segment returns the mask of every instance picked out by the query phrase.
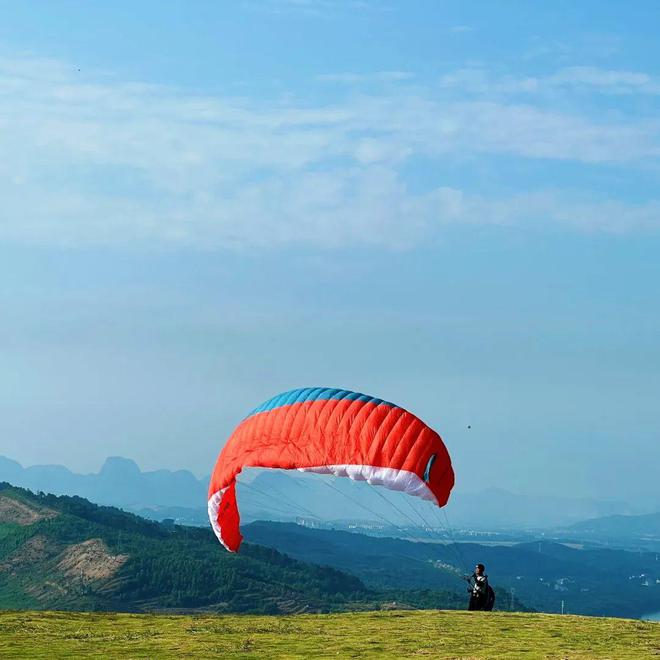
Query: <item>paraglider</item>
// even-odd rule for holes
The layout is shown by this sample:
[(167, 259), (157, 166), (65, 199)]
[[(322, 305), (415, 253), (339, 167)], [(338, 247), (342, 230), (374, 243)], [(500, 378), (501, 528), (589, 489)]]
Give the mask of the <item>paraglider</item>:
[(495, 593), (488, 581), (488, 577), (485, 572), (485, 568), (484, 564), (480, 563), (476, 565), (475, 570), (472, 575), (463, 577), (468, 583), (468, 592), (470, 595), (468, 610), (472, 611), (492, 611), (495, 603)]
[(449, 454), (439, 435), (413, 414), (395, 404), (366, 395), (341, 389), (323, 388), (303, 388), (277, 395), (252, 411), (236, 428), (220, 453), (211, 477), (208, 499), (208, 512), (211, 525), (218, 539), (229, 551), (237, 552), (241, 543), (240, 519), (236, 497), (236, 478), (245, 467), (256, 467), (291, 469), (350, 478), (422, 498), (440, 507), (446, 503), (454, 483), (454, 475)]

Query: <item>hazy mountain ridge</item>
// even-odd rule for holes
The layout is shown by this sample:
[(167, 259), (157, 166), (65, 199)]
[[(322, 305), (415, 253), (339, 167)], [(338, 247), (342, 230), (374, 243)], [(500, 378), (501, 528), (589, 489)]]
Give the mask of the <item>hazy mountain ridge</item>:
[(464, 524), (472, 523), (473, 526), (485, 526), (489, 528), (532, 528), (537, 529), (571, 524), (586, 519), (616, 514), (632, 515), (643, 512), (626, 502), (620, 501), (602, 501), (591, 498), (575, 498), (559, 496), (526, 496), (517, 494), (498, 488), (490, 488), (478, 493), (462, 493), (451, 501), (447, 507), (453, 521), (457, 520)]
[(101, 504), (128, 507), (174, 506), (196, 508), (206, 500), (208, 482), (197, 478), (187, 470), (160, 470), (143, 472), (133, 460), (121, 457), (108, 457), (98, 473), (78, 474), (61, 465), (37, 465), (25, 468), (15, 461), (0, 455), (0, 480), (28, 489), (62, 495), (77, 495)]
[(600, 535), (630, 535), (660, 539), (660, 512), (635, 516), (623, 515), (616, 515), (597, 518), (581, 521), (570, 526), (570, 531)]
[[(296, 521), (301, 518), (323, 522), (357, 521), (404, 526), (429, 524), (441, 528), (447, 524), (433, 505), (383, 489), (375, 489), (366, 483), (289, 471), (269, 470), (247, 470), (239, 477), (238, 498), (242, 518), (245, 522), (256, 520)], [(31, 490), (81, 496), (100, 504), (118, 506), (156, 520), (171, 518), (190, 524), (205, 524), (208, 480), (198, 478), (187, 470), (142, 471), (131, 458), (109, 457), (98, 473), (78, 474), (60, 465), (23, 467), (11, 459), (0, 457), (0, 479)], [(535, 529), (567, 527), (581, 521), (612, 515), (647, 513), (636, 509), (625, 502), (603, 502), (586, 498), (523, 496), (500, 489), (491, 488), (479, 493), (453, 493), (445, 511), (452, 526), (473, 529)]]

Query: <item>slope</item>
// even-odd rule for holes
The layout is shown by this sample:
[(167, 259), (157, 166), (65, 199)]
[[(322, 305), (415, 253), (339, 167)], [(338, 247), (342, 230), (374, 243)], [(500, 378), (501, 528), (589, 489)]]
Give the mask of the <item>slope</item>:
[(335, 569), (307, 564), (290, 558), (272, 549), (246, 544), (237, 556), (224, 551), (208, 529), (171, 526), (148, 521), (114, 508), (97, 506), (79, 497), (40, 495), (0, 483), (0, 607), (45, 609), (147, 611), (170, 609), (268, 613), (378, 608), (396, 599), (412, 606), (459, 606), (462, 600), (453, 594), (410, 592), (404, 594), (367, 588), (358, 578)]
[(620, 660), (656, 657), (660, 651), (660, 624), (624, 620), (536, 614), (429, 611), (419, 612), (383, 612), (293, 616), (187, 616), (91, 614), (46, 612), (0, 613), (0, 656), (23, 658), (125, 658), (304, 658), (401, 658), (414, 657), (486, 659), (495, 658), (562, 658), (580, 659), (616, 658)]

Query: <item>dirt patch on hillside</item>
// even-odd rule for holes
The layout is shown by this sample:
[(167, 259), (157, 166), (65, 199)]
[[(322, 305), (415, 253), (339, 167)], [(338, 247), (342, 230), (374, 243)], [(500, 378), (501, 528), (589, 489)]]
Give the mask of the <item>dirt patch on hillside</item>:
[(25, 590), (26, 593), (42, 602), (52, 601), (53, 597), (61, 597), (66, 596), (71, 592), (64, 586), (53, 581), (48, 580), (35, 584), (29, 585)]
[(90, 580), (100, 580), (107, 579), (113, 576), (129, 557), (124, 554), (112, 555), (104, 542), (100, 539), (90, 539), (84, 542), (67, 547), (61, 554), (57, 566), (65, 575)]
[(44, 536), (36, 536), (29, 539), (22, 545), (7, 557), (0, 565), (0, 572), (13, 572), (17, 570), (40, 562), (54, 555), (57, 551)]
[(28, 504), (20, 500), (4, 495), (0, 495), (0, 523), (12, 523), (24, 526), (33, 524), (41, 520), (53, 518), (59, 515), (59, 513), (46, 507), (41, 507), (37, 505)]

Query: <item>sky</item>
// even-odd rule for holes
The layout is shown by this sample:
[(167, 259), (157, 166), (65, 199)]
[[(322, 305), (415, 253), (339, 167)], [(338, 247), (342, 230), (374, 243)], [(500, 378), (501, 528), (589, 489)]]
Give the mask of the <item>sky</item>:
[(557, 494), (660, 506), (657, 477), (660, 460), (660, 160), (660, 13), (656, 2), (513, 2), (290, 0), (124, 2), (0, 0), (0, 453), (26, 464), (59, 463), (81, 472), (96, 471), (109, 454), (134, 458), (143, 469), (184, 468), (205, 476), (232, 429), (250, 409), (282, 390), (323, 385), (366, 392), (409, 408), (441, 433), (455, 462), (458, 492), (497, 487), (525, 494)]

